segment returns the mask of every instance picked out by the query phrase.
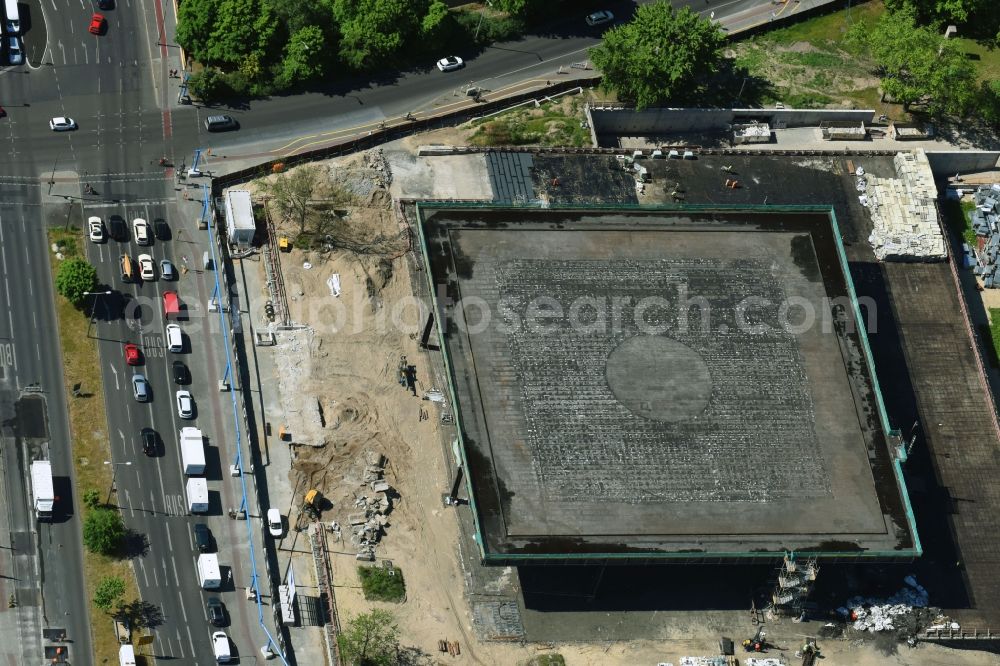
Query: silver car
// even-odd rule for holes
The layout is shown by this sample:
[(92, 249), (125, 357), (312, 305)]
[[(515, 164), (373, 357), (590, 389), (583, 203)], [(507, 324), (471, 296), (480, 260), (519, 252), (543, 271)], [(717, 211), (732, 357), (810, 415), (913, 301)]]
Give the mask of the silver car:
[(162, 259), (160, 262), (160, 274), (163, 280), (170, 281), (175, 280), (177, 276), (175, 268), (171, 261), (167, 259)]
[(147, 402), (149, 399), (149, 385), (144, 375), (137, 374), (132, 376), (131, 380), (132, 384), (134, 397), (137, 402)]

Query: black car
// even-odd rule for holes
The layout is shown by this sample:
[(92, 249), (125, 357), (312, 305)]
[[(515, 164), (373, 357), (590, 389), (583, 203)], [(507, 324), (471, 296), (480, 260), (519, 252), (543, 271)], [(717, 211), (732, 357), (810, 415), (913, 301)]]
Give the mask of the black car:
[(157, 453), (157, 434), (155, 430), (147, 427), (142, 429), (140, 433), (140, 437), (143, 451), (147, 456), (155, 456)]
[(187, 384), (190, 380), (188, 369), (182, 361), (172, 361), (172, 371), (173, 379), (176, 384), (182, 385)]
[(114, 8), (114, 0), (97, 0), (97, 5), (99, 9), (104, 10), (110, 10)]
[(204, 553), (209, 553), (214, 550), (212, 533), (206, 524), (202, 523), (196, 523), (193, 527), (194, 538), (196, 546), (199, 552)]
[(218, 597), (211, 597), (207, 599), (206, 608), (209, 620), (212, 625), (218, 627), (222, 627), (226, 626), (226, 611), (223, 603)]
[(161, 218), (154, 220), (153, 226), (156, 239), (163, 241), (171, 240), (171, 232), (170, 228), (165, 220)]
[(109, 218), (108, 224), (110, 237), (119, 242), (128, 242), (129, 238), (128, 226), (123, 218), (116, 215), (114, 215)]

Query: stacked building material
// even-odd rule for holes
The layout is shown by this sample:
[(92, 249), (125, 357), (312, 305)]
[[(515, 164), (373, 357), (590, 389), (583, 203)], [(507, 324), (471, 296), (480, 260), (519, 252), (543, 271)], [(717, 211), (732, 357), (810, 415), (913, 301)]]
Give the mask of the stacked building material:
[(1000, 183), (978, 188), (972, 195), (976, 206), (971, 217), (972, 227), (978, 238), (974, 268), (974, 273), (982, 279), (985, 288), (1000, 288), (1000, 275), (998, 275), (998, 255), (1000, 255), (1000, 234), (997, 229), (1000, 224)]
[(945, 259), (947, 255), (945, 239), (938, 220), (937, 191), (926, 155), (921, 148), (911, 152), (900, 152), (893, 158), (897, 178), (879, 178), (859, 171), (858, 180), (859, 200), (871, 210), (874, 227), (869, 239), (878, 260), (901, 261), (936, 261)]

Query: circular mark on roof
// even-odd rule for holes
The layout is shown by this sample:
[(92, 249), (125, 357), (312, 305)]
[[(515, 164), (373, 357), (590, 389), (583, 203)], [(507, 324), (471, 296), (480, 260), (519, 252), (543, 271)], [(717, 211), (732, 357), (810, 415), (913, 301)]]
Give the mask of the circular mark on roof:
[(607, 360), (606, 373), (608, 384), (614, 396), (634, 414), (643, 418), (670, 423), (686, 421), (699, 415), (705, 410), (711, 395), (712, 382), (708, 367), (699, 354), (681, 342), (661, 336), (638, 336), (626, 340), (611, 352)]

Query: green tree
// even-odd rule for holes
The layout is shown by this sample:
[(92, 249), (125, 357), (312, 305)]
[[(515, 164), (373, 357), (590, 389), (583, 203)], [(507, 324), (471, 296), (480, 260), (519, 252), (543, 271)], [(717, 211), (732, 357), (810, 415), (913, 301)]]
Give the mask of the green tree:
[(373, 69), (385, 64), (402, 50), (408, 40), (417, 34), (427, 13), (429, 4), (428, 0), (333, 0), (333, 13), (340, 27), (341, 38), (339, 51), (342, 60), (350, 67), (357, 70)]
[(88, 508), (93, 509), (98, 507), (101, 503), (100, 494), (98, 490), (91, 488), (83, 492), (82, 499), (84, 505)]
[(265, 59), (271, 54), (277, 35), (278, 24), (270, 3), (265, 0), (219, 0), (216, 19), (213, 25), (206, 53), (205, 62), (238, 65), (245, 56), (254, 53)]
[(217, 14), (218, 0), (185, 0), (179, 4), (175, 37), (178, 43), (196, 60), (206, 61), (213, 27)]
[(919, 21), (940, 27), (944, 22), (962, 24), (971, 34), (993, 37), (1000, 28), (1000, 4), (993, 0), (885, 0), (884, 4), (890, 12), (913, 10)]
[(326, 57), (326, 40), (322, 31), (317, 26), (306, 26), (292, 35), (285, 49), (285, 54), (281, 64), (281, 72), (279, 76), (279, 82), (284, 86), (292, 85), (312, 79), (318, 78), (323, 74)]
[(119, 577), (104, 577), (99, 581), (95, 590), (93, 601), (94, 605), (100, 609), (110, 614), (113, 608), (116, 609), (126, 590), (126, 585), (124, 580)]
[(55, 280), (55, 285), (58, 292), (72, 303), (77, 308), (83, 306), (86, 300), (85, 292), (93, 291), (97, 285), (97, 272), (95, 267), (82, 258), (71, 258), (62, 262), (58, 268)]
[(966, 113), (975, 99), (977, 86), (975, 69), (960, 46), (927, 27), (918, 26), (915, 12), (912, 7), (906, 7), (899, 11), (884, 14), (872, 25), (858, 22), (852, 26), (847, 37), (848, 44), (856, 45), (875, 62), (883, 93), (902, 104), (906, 111), (914, 104), (924, 105), (929, 113), (936, 115), (949, 114), (960, 115)]
[(188, 80), (188, 90), (196, 98), (206, 102), (212, 102), (217, 101), (229, 95), (232, 91), (225, 75), (215, 67), (206, 67), (205, 69), (190, 76)]
[(88, 511), (85, 518), (83, 528), (83, 538), (85, 546), (92, 552), (104, 555), (114, 555), (121, 549), (126, 533), (125, 528), (120, 514), (117, 510), (108, 508), (96, 508)]
[(347, 662), (356, 666), (391, 666), (397, 662), (399, 631), (392, 613), (376, 608), (370, 612), (356, 616), (349, 621), (345, 629), (338, 638), (341, 653)]
[(420, 30), (425, 37), (433, 35), (441, 30), (448, 18), (449, 14), (448, 7), (440, 0), (434, 0), (429, 6), (427, 12), (422, 20)]
[(590, 50), (591, 61), (603, 74), (602, 86), (638, 108), (693, 101), (703, 92), (710, 78), (719, 68), (725, 36), (713, 22), (703, 19), (686, 7), (678, 12), (662, 0), (653, 4), (640, 6), (631, 22), (605, 32), (602, 45)]

